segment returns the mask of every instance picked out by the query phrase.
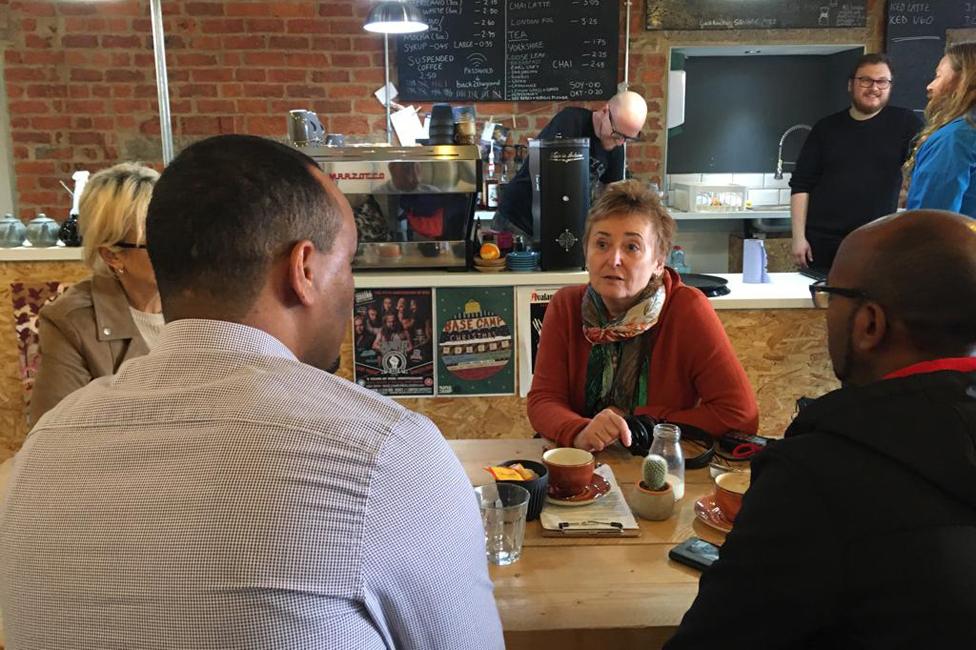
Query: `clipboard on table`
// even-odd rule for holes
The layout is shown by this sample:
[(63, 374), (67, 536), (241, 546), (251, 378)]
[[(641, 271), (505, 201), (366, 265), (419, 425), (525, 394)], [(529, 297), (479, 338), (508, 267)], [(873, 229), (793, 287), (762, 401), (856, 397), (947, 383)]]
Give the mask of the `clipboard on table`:
[(582, 537), (599, 538), (638, 537), (640, 533), (639, 526), (628, 505), (609, 465), (602, 465), (594, 470), (609, 482), (610, 489), (606, 495), (585, 506), (560, 506), (547, 501), (540, 516), (541, 534), (545, 537)]

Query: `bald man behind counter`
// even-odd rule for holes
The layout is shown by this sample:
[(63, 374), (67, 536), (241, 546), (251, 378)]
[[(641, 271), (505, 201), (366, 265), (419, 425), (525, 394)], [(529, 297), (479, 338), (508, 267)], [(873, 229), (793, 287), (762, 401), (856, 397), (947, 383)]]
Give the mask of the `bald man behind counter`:
[[(601, 109), (594, 111), (578, 107), (569, 107), (560, 111), (538, 135), (538, 139), (571, 138), (588, 138), (590, 142), (590, 185), (592, 193), (596, 193), (600, 186), (624, 179), (624, 143), (631, 141), (638, 141), (647, 116), (647, 103), (640, 95), (631, 91), (624, 91), (611, 98)], [(532, 235), (533, 225), (531, 208), (532, 198), (528, 159), (505, 189), (497, 214), (495, 225), (502, 228), (513, 227)]]
[(911, 211), (877, 220), (854, 231), (842, 243), (826, 284), (813, 285), (815, 305), (826, 309), (829, 351), (835, 373), (845, 386), (818, 399), (800, 413), (778, 442), (753, 460), (752, 484), (718, 561), (702, 577), (698, 596), (667, 649), (705, 648), (716, 638), (724, 650), (751, 648), (860, 649), (976, 648), (976, 423), (976, 222), (957, 214), (934, 211)]

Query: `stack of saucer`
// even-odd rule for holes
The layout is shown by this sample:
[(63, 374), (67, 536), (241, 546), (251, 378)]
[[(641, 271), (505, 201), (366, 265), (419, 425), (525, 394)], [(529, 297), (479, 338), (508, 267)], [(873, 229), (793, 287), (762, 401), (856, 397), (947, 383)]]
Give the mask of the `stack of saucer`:
[(525, 272), (537, 270), (540, 255), (538, 251), (510, 252), (506, 258), (508, 268), (513, 271)]
[(501, 257), (497, 259), (489, 260), (484, 259), (479, 256), (474, 256), (474, 266), (476, 270), (483, 272), (497, 272), (504, 271), (506, 267), (506, 257)]

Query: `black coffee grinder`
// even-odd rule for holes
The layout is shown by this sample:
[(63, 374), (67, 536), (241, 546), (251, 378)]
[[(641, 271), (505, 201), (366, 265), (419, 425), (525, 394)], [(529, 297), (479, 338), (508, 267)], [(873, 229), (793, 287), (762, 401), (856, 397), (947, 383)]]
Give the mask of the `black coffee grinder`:
[(589, 158), (589, 138), (558, 138), (551, 140), (529, 140), (529, 167), (532, 190), (533, 235), (536, 249), (540, 251), (540, 265), (543, 271), (562, 270), (581, 270), (584, 266), (583, 236), (586, 217), (590, 207)]

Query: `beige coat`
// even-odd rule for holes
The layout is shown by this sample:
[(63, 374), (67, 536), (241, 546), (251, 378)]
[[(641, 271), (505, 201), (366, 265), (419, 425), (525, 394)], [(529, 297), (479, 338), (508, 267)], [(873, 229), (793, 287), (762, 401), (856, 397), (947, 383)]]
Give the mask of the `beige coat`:
[(95, 273), (92, 278), (74, 285), (53, 302), (43, 307), (39, 313), (38, 324), (41, 359), (31, 396), (30, 414), (32, 423), (36, 423), (44, 413), (55, 406), (62, 398), (98, 377), (114, 374), (124, 361), (147, 354), (148, 348), (131, 317), (128, 300), (121, 285), (115, 277), (106, 273)]

